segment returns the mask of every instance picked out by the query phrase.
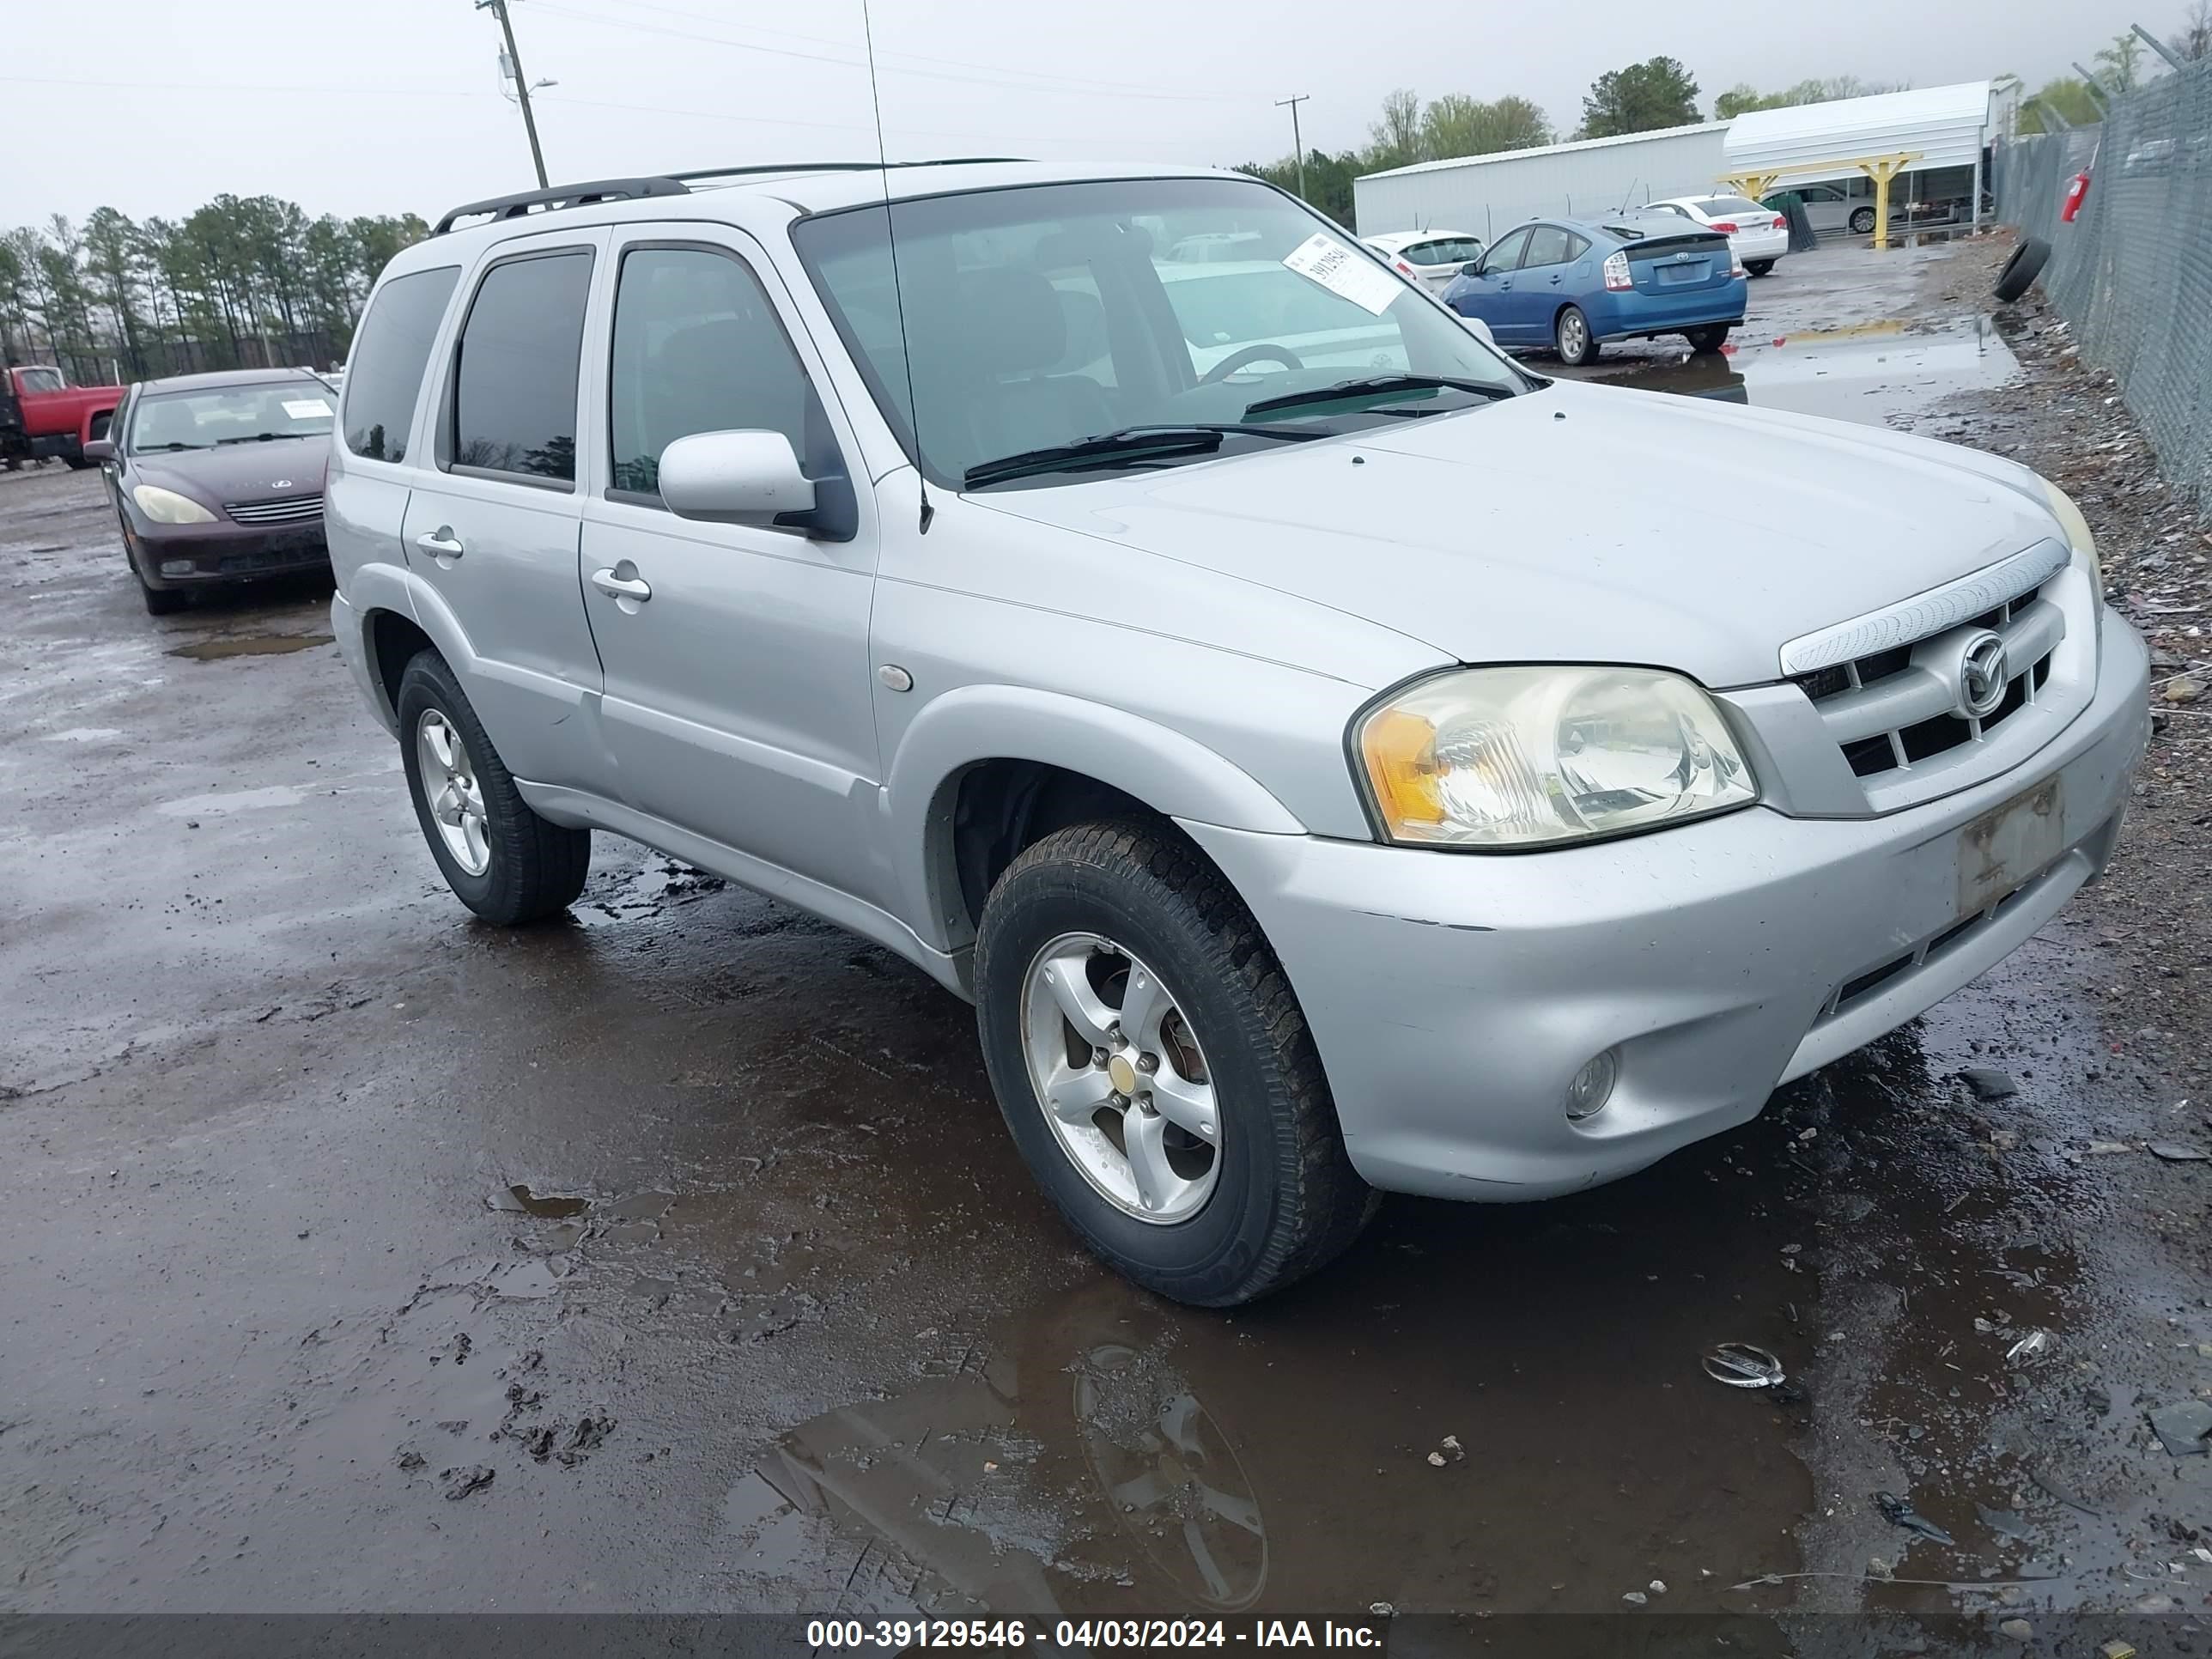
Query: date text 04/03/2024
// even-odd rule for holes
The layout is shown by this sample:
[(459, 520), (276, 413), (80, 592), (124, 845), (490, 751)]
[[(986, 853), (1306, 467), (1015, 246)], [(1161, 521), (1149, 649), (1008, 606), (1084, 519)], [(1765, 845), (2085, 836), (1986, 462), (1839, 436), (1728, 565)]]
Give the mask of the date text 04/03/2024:
[(844, 1649), (903, 1650), (914, 1648), (1018, 1648), (1048, 1642), (1060, 1648), (1170, 1649), (1213, 1647), (1382, 1649), (1385, 1639), (1380, 1622), (1339, 1622), (1333, 1620), (1257, 1620), (1243, 1626), (1222, 1620), (1150, 1619), (1060, 1620), (1048, 1626), (1017, 1618), (1003, 1620), (809, 1620), (805, 1635), (810, 1647), (817, 1650)]

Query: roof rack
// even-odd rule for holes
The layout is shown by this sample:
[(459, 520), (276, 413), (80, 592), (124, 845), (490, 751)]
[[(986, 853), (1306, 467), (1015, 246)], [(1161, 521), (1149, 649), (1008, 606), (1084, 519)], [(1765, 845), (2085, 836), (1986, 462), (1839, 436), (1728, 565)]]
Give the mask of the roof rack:
[(876, 159), (752, 164), (586, 182), (488, 198), (456, 207), (441, 216), (432, 230), (433, 236), (447, 233), (459, 219), (480, 216), (494, 220), (521, 218), (534, 211), (550, 211), (604, 202), (690, 194), (688, 181), (798, 173), (878, 171), (887, 167), (894, 168), (1010, 162), (1029, 159), (999, 156), (976, 156), (922, 159), (885, 163)]
[(601, 202), (690, 194), (688, 187), (675, 176), (650, 176), (592, 181), (488, 198), (459, 206), (447, 212), (434, 226), (432, 235), (444, 234), (453, 228), (456, 220), (479, 216), (495, 220), (525, 217), (534, 210), (549, 211)]

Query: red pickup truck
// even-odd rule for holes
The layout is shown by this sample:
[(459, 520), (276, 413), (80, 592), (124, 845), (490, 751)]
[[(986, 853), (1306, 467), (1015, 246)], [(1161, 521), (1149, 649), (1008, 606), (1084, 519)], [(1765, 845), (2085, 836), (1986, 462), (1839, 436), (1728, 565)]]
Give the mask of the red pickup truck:
[(0, 382), (0, 464), (13, 471), (27, 461), (60, 457), (73, 469), (93, 465), (83, 455), (83, 444), (108, 435), (109, 422), (128, 388), (121, 386), (70, 387), (59, 369), (45, 365), (8, 366)]

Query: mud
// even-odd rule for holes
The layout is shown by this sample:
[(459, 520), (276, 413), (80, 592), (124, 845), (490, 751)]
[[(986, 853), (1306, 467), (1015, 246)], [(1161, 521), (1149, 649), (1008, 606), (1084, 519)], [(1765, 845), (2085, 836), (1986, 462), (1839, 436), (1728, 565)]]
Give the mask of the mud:
[[(1917, 1025), (1784, 1091), (1747, 1128), (1571, 1201), (1491, 1209), (1395, 1200), (1340, 1268), (1233, 1316), (1170, 1308), (1099, 1273), (1031, 1188), (987, 1094), (969, 1011), (898, 960), (790, 910), (605, 836), (572, 918), (517, 933), (475, 926), (441, 887), (404, 794), (395, 748), (358, 704), (312, 587), (217, 596), (161, 620), (142, 614), (94, 481), (52, 471), (0, 478), (0, 1610), (1351, 1613), (1581, 1613), (1628, 1644), (1638, 1620), (1698, 1613), (1700, 1651), (1934, 1650), (2014, 1616), (2087, 1633), (2151, 1598), (2203, 1612), (2212, 1458), (2169, 1455), (2145, 1413), (2212, 1385), (2212, 1334), (2196, 1237), (2207, 1166), (2160, 1162), (2146, 1143), (2206, 1139), (2138, 1003), (2156, 957), (2106, 948), (2099, 897)], [(1682, 390), (1966, 434), (2025, 416), (2024, 369), (1938, 276), (1973, 245), (1890, 256), (1825, 252), (1753, 285), (1756, 321), (1728, 359), (1621, 352), (1607, 373)], [(1698, 1362), (1723, 1340), (1772, 1350), (1790, 1389), (1723, 1389)], [(2112, 887), (2148, 902), (2174, 872), (2128, 851)], [(1954, 1542), (1892, 1525), (1875, 1492), (1894, 1492)], [(1957, 1073), (2000, 1068), (2018, 1093), (1984, 1101)]]

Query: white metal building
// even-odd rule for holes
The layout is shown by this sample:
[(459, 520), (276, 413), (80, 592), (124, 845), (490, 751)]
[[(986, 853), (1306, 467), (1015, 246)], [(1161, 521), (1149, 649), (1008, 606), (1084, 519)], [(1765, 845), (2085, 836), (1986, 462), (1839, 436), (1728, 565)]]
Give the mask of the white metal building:
[(1547, 147), (1416, 164), (1362, 177), (1354, 181), (1356, 230), (1363, 236), (1434, 226), (1467, 232), (1489, 242), (1514, 225), (1535, 216), (1588, 217), (1668, 197), (1709, 193), (1723, 170), (1723, 140), (1729, 123), (1711, 122), (1613, 137), (1571, 142)]
[(1790, 107), (1748, 112), (1735, 118), (1724, 136), (1723, 175), (1772, 179), (1776, 189), (1863, 177), (1858, 160), (1907, 155), (1915, 158), (1899, 172), (1905, 200), (1978, 199), (1983, 152), (1991, 135), (1992, 83), (1982, 81)]

